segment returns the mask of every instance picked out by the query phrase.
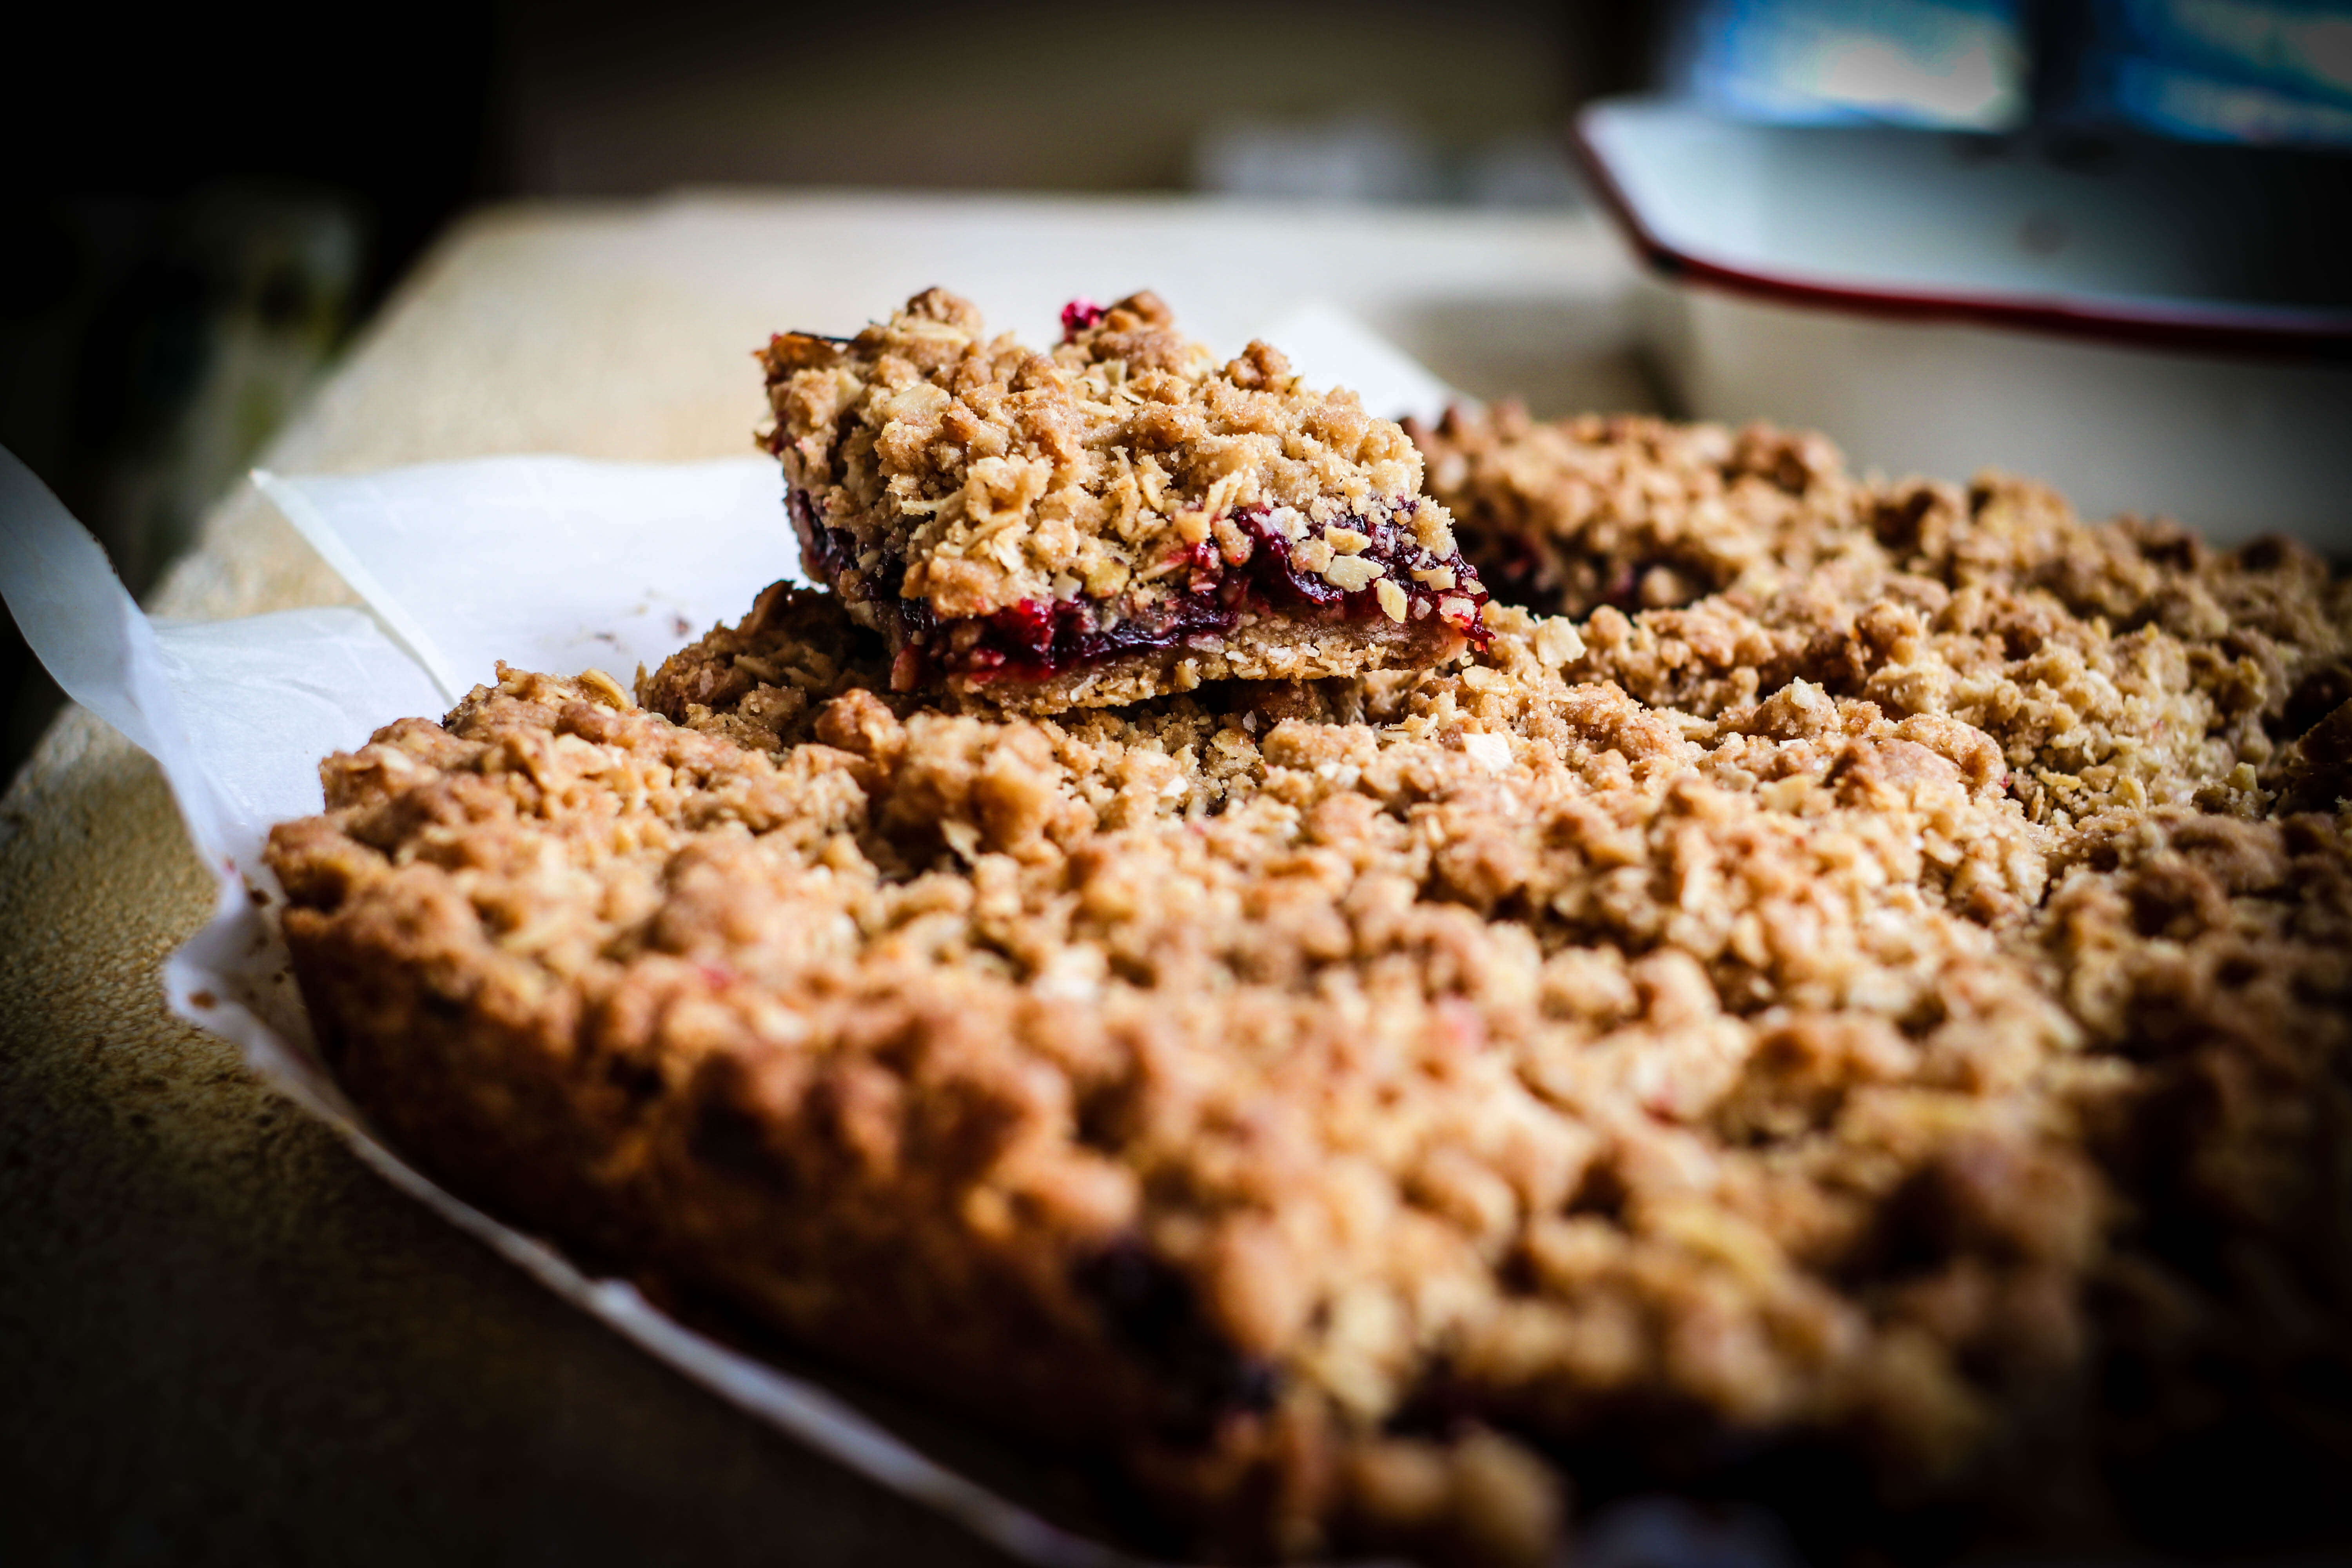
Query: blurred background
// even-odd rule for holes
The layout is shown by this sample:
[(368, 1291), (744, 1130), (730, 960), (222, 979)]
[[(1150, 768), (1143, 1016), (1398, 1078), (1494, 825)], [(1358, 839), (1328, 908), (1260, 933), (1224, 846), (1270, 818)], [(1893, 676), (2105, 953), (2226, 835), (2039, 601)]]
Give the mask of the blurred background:
[[(1221, 194), (1281, 200), (1573, 209), (1586, 200), (1562, 135), (1571, 112), (1596, 97), (1641, 90), (1683, 94), (1724, 115), (1793, 123), (1895, 122), (1999, 139), (2035, 126), (2327, 149), (2352, 146), (2352, 0), (1675, 0), (955, 5), (904, 0), (891, 6), (424, 1), (329, 26), (315, 9), (187, 7), (136, 18), (84, 6), (18, 38), (20, 73), (40, 84), (1, 108), (17, 163), (0, 203), (0, 442), (26, 460), (100, 537), (133, 593), (142, 592), (436, 235), (467, 207), (496, 199), (617, 199), (709, 185)], [(0, 769), (12, 775), (60, 700), (6, 623), (0, 621)]]

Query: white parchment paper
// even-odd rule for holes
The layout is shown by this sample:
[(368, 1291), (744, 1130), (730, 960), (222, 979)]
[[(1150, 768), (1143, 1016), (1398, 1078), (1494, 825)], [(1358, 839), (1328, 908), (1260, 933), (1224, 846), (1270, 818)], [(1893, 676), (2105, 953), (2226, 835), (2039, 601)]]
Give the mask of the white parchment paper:
[[(282, 947), (255, 893), (269, 889), (258, 855), (270, 825), (321, 809), (317, 763), (402, 716), (437, 715), (503, 662), (565, 676), (598, 668), (623, 684), (719, 622), (740, 616), (763, 585), (798, 574), (776, 466), (764, 457), (688, 465), (623, 465), (555, 457), (502, 458), (331, 478), (256, 473), (254, 480), (360, 595), (367, 609), (320, 607), (201, 625), (150, 620), (121, 588), (95, 542), (15, 457), (0, 451), (0, 589), (33, 648), (67, 692), (156, 758), (220, 890), (215, 920), (167, 961), (163, 981), (175, 1013), (238, 1046), (253, 1070), (333, 1127), (367, 1164), (565, 1298), (710, 1389), (872, 1479), (956, 1518), (988, 1540), (1042, 1568), (1115, 1568), (1139, 1560), (1058, 1528), (934, 1461), (833, 1394), (677, 1324), (623, 1280), (591, 1279), (547, 1246), (488, 1216), (426, 1179), (370, 1131), (318, 1058)], [(1449, 397), (1444, 384), (1339, 310), (1316, 306), (1265, 332), (1312, 383), (1355, 386), (1376, 411), (1435, 416)], [(1671, 1519), (1642, 1527), (1645, 1552), (1685, 1528)]]

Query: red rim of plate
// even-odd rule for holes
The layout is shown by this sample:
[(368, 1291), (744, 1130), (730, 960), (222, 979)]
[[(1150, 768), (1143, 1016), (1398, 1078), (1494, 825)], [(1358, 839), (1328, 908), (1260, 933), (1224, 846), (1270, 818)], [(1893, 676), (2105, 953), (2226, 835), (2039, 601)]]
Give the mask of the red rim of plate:
[(1611, 215), (1647, 261), (1666, 277), (1766, 300), (1898, 320), (1969, 322), (2150, 348), (2318, 360), (2352, 359), (2352, 317), (2337, 313), (2283, 312), (2258, 321), (2240, 314), (2004, 295), (1863, 288), (1714, 261), (1670, 245), (1647, 225), (1612, 170), (1589, 129), (1590, 111), (1577, 115), (1570, 140), (1579, 162)]

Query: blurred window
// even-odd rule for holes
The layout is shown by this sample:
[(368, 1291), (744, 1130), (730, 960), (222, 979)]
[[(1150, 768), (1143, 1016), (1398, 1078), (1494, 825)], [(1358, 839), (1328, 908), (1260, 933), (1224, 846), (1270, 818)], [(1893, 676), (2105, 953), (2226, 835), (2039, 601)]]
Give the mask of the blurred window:
[(2019, 0), (1701, 0), (1686, 11), (1673, 71), (1699, 100), (1731, 116), (1800, 123), (1832, 123), (1864, 121), (1984, 131), (2006, 130), (2023, 124), (2029, 109), (2027, 59)]
[(2095, 0), (2070, 118), (2117, 121), (2160, 133), (2198, 140), (2317, 145), (2352, 145), (2352, 3), (2343, 0)]
[(1789, 123), (1880, 122), (2000, 133), (2023, 128), (2030, 120), (2082, 127), (2131, 128), (2181, 139), (2352, 147), (2352, 0), (1687, 0), (1676, 9), (1666, 73), (1671, 85), (1725, 115)]

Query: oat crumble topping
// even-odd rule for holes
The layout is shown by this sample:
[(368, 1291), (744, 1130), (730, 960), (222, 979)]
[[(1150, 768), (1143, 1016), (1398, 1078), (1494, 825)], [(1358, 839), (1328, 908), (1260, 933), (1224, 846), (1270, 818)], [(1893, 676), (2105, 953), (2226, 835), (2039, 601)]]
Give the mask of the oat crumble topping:
[(1425, 458), (1428, 490), (1454, 512), (1465, 552), (1505, 601), (1580, 616), (1606, 604), (1625, 611), (1684, 605), (1707, 594), (1770, 588), (1840, 553), (1864, 536), (1857, 525), (1864, 489), (1846, 475), (1839, 452), (1821, 436), (1756, 426), (1742, 431), (1638, 416), (1587, 416), (1553, 422), (1535, 422), (1515, 403), (1486, 411), (1457, 405), (1433, 427), (1408, 420), (1407, 428)]
[[(1716, 1473), (1760, 1443), (1828, 1445), (1857, 1468), (1824, 1525), (1945, 1497), (2093, 1534), (2181, 1507), (2165, 1457), (2220, 1428), (2232, 1444), (2198, 1462), (2239, 1489), (2350, 1458), (2325, 1392), (2352, 1370), (2352, 586), (2292, 545), (2216, 552), (2162, 524), (2087, 525), (2039, 486), (1856, 482), (1818, 437), (1498, 420), (1481, 461), (1518, 487), (1511, 517), (1568, 518), (1567, 619), (1491, 606), (1487, 645), (1459, 663), (1303, 683), (1237, 681), (1026, 720), (893, 684), (893, 651), (838, 600), (782, 587), (639, 682), (637, 709), (603, 687), (508, 671), (438, 725), (406, 720), (325, 767), (329, 812), (272, 835), (299, 976), (341, 1077), (406, 1149), (506, 1210), (733, 1299), (834, 1352), (996, 1412), (1049, 1411), (1058, 1438), (1107, 1445), (1211, 1547), (1299, 1553), (1364, 1548), (1526, 1563), (1548, 1551), (1582, 1461), (1632, 1462), (1665, 1482)], [(1431, 449), (1466, 542), (1505, 513), (1441, 471), (1461, 419)], [(1554, 460), (1580, 444), (1610, 447), (1607, 504)]]
[[(1167, 650), (1193, 649), (1215, 661), (1202, 676), (1311, 678), (1392, 665), (1435, 663), (1482, 639), (1483, 587), (1457, 552), (1446, 511), (1420, 494), (1421, 458), (1397, 425), (1368, 415), (1352, 393), (1306, 388), (1276, 349), (1257, 342), (1223, 366), (1178, 330), (1158, 297), (1141, 292), (1106, 309), (1076, 301), (1065, 313), (1065, 339), (1047, 353), (989, 336), (970, 303), (935, 289), (849, 341), (782, 333), (762, 353), (775, 426), (763, 441), (782, 461), (804, 559), (861, 623), (890, 637), (897, 686), (988, 687), (1034, 710), (1116, 702), (1180, 689)], [(1115, 663), (1142, 678), (1072, 689), (1055, 682), (1066, 670)], [(1266, 621), (1306, 627), (1272, 640), (1255, 626)]]

